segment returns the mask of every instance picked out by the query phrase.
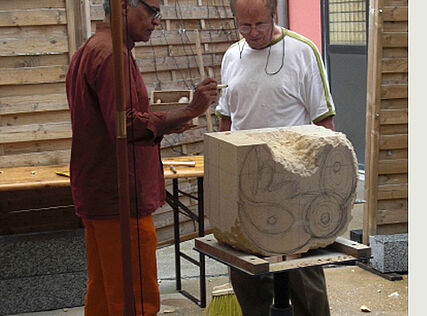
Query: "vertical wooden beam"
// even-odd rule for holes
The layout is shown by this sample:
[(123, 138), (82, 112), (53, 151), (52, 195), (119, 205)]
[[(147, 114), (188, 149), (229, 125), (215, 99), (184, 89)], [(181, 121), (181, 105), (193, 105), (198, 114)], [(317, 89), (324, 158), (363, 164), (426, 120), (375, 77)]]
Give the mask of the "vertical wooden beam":
[(81, 9), (80, 12), (80, 16), (82, 27), (82, 42), (78, 44), (82, 44), (84, 42), (91, 36), (92, 32), (91, 25), (90, 4), (90, 0), (80, 0), (80, 5)]
[(366, 201), (364, 208), (363, 243), (369, 245), (369, 236), (377, 233), (378, 184), (379, 137), (380, 121), (379, 117), (381, 105), (381, 85), (382, 75), (381, 71), (382, 59), (382, 39), (383, 21), (382, 16), (383, 0), (370, 0), (369, 19), (368, 67), (367, 94), (366, 139), (365, 157), (366, 161), (365, 168), (365, 197)]
[[(168, 53), (171, 58), (174, 54), (173, 47), (173, 45), (168, 45)], [(175, 70), (171, 70), (172, 81), (175, 82), (177, 82), (177, 77), (176, 72)], [(170, 31), (171, 29), (171, 22), (168, 18), (165, 23), (166, 23), (166, 31)], [(168, 0), (164, 0), (164, 5), (168, 5)]]
[[(200, 34), (198, 30), (196, 28), (195, 33), (196, 49), (197, 53), (197, 57), (200, 75), (202, 80), (206, 78), (206, 74), (204, 69), (204, 65), (202, 51), (200, 36)], [(213, 128), (211, 114), (210, 108), (209, 106), (205, 113), (207, 122), (208, 132), (213, 132)]]
[[(205, 19), (201, 19), (200, 22), (201, 28), (202, 30), (206, 30), (206, 24)], [(208, 74), (210, 77), (214, 77), (213, 67), (207, 67), (208, 69)], [(205, 52), (209, 52), (209, 45), (210, 44), (206, 43), (203, 45), (204, 47)], [(203, 6), (203, 0), (198, 0), (198, 6)]]
[(69, 60), (71, 61), (72, 55), (76, 52), (77, 48), (76, 33), (76, 19), (74, 1), (72, 0), (66, 0), (67, 23), (68, 40), (69, 46)]

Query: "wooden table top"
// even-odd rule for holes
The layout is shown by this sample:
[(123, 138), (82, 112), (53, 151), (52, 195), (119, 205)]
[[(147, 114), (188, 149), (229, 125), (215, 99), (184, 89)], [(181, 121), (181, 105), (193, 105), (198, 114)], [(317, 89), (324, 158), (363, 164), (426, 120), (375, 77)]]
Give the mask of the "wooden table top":
[[(69, 165), (60, 165), (41, 166), (29, 167), (5, 168), (0, 168), (0, 191), (36, 189), (54, 187), (69, 186), (70, 182), (69, 177), (57, 174), (56, 172), (60, 172), (69, 173)], [(165, 179), (183, 178), (190, 177), (203, 177), (204, 173), (204, 156), (201, 155), (197, 156), (190, 156), (168, 157), (162, 158), (163, 161), (173, 161), (188, 162), (195, 161), (195, 167), (185, 166), (174, 166), (176, 172), (175, 174), (169, 166), (164, 166), (164, 173)]]

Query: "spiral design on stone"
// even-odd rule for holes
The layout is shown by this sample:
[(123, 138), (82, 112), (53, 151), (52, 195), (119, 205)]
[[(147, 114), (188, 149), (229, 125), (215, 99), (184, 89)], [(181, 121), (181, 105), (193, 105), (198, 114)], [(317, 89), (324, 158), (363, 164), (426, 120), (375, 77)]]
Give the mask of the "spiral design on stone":
[(343, 199), (347, 199), (355, 189), (357, 179), (354, 177), (355, 171), (355, 165), (347, 163), (353, 161), (352, 151), (348, 150), (343, 150), (342, 147), (340, 149), (336, 148), (331, 149), (327, 154), (321, 173), (321, 191), (326, 192), (334, 192), (340, 195)]
[(306, 232), (315, 238), (328, 238), (335, 235), (342, 227), (346, 222), (346, 213), (341, 202), (343, 201), (339, 196), (325, 193), (313, 199), (305, 208), (303, 218)]

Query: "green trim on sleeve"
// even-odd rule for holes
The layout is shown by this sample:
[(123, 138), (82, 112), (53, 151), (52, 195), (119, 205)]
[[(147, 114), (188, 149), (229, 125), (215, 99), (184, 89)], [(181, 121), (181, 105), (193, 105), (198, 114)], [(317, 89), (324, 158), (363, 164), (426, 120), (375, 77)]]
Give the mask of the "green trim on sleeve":
[(220, 118), (226, 118), (231, 119), (231, 117), (223, 114), (218, 111), (215, 111), (215, 115)]
[[(305, 38), (300, 35), (288, 30), (287, 35), (301, 41), (305, 43), (311, 47), (315, 55), (321, 76), (324, 89), (327, 103), (327, 106), (329, 110), (329, 116), (331, 112), (335, 114), (335, 113), (332, 108), (332, 104), (330, 94), (328, 87), (326, 78), (324, 72), (323, 63), (319, 53), (315, 45), (309, 39)], [(316, 121), (318, 120), (317, 118)]]
[(335, 116), (336, 114), (336, 112), (334, 111), (330, 111), (322, 115), (314, 120), (313, 119), (313, 123), (317, 123), (321, 121), (330, 116)]

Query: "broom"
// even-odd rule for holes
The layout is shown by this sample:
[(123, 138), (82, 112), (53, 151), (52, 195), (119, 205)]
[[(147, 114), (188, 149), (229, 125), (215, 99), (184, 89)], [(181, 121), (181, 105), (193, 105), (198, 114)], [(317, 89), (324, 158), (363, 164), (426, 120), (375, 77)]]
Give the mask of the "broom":
[(214, 287), (212, 293), (212, 299), (207, 309), (207, 316), (242, 316), (242, 312), (236, 296), (232, 287), (231, 283), (227, 283), (222, 285)]

